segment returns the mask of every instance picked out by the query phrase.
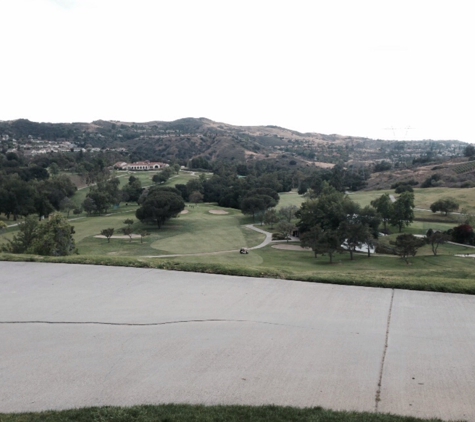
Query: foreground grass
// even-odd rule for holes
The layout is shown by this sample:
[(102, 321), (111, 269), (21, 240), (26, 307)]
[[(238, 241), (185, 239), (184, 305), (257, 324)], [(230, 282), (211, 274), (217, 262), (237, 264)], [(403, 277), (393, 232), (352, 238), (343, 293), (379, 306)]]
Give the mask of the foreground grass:
[(122, 422), (135, 421), (145, 422), (158, 421), (169, 422), (184, 421), (207, 422), (215, 421), (230, 422), (244, 421), (261, 422), (285, 422), (289, 421), (322, 422), (334, 422), (338, 421), (353, 422), (407, 422), (428, 421), (437, 422), (441, 419), (423, 419), (385, 414), (358, 412), (330, 411), (319, 407), (311, 408), (299, 408), (272, 406), (218, 406), (184, 405), (166, 404), (168, 405), (145, 405), (126, 408), (122, 407), (100, 407), (77, 409), (61, 411), (53, 411), (17, 414), (0, 414), (0, 422), (35, 422), (44, 421), (48, 422), (71, 421), (80, 422), (99, 421)]
[(0, 260), (13, 261), (52, 262), (144, 268), (149, 268), (251, 277), (259, 277), (345, 285), (350, 285), (471, 294), (475, 294), (475, 260), (470, 258), (456, 257), (448, 255), (435, 256), (427, 254), (423, 254), (410, 259), (410, 266), (403, 260), (394, 256), (375, 256), (368, 258), (364, 255), (357, 255), (352, 262), (348, 254), (336, 255), (334, 264), (329, 263), (328, 257), (314, 258), (312, 252), (277, 250), (271, 247), (260, 249), (251, 251), (249, 255), (242, 255), (237, 252), (197, 256), (184, 256), (164, 259), (159, 258), (104, 256), (86, 256), (76, 255), (64, 257), (47, 257), (28, 255), (0, 254)]

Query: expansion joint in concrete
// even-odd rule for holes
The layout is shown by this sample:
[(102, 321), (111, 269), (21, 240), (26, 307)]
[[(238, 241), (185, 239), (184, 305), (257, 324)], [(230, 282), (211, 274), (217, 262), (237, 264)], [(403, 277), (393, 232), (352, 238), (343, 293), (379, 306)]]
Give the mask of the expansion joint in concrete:
[(389, 335), (391, 319), (393, 303), (394, 299), (395, 291), (393, 288), (392, 290), (390, 303), (387, 320), (386, 327), (385, 341), (383, 351), (380, 368), (377, 389), (375, 397), (375, 412), (379, 412), (379, 404), (381, 400), (381, 396), (382, 384), (384, 368), (385, 360), (388, 347)]

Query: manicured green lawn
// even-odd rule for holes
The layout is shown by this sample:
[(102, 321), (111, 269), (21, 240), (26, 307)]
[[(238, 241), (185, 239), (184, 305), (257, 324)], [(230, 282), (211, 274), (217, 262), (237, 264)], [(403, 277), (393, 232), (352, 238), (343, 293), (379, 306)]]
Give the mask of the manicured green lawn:
[(306, 198), (300, 195), (298, 195), (296, 190), (292, 190), (291, 192), (287, 192), (279, 193), (280, 199), (278, 204), (276, 208), (278, 209), (285, 206), (294, 205), (298, 207), (306, 200)]
[(373, 191), (359, 191), (349, 194), (349, 197), (355, 202), (359, 204), (363, 207), (369, 205), (373, 200), (378, 198), (384, 194), (388, 193), (386, 194), (397, 196), (394, 192), (394, 190), (377, 190)]
[[(464, 189), (450, 188), (414, 188), (415, 202), (415, 208), (430, 209), (430, 205), (439, 199), (446, 197), (451, 197), (459, 201), (460, 207), (465, 209), (470, 212), (475, 212), (475, 188)], [(393, 195), (397, 198), (399, 194), (395, 194), (394, 190), (377, 190), (373, 191), (360, 191), (350, 194), (350, 197), (356, 202), (363, 206), (369, 205), (371, 201), (386, 193)]]
[[(121, 206), (121, 211), (107, 217), (86, 217), (72, 222), (75, 228), (75, 233), (76, 244), (81, 254), (90, 255), (136, 256), (140, 255), (153, 256), (167, 254), (189, 254), (235, 250), (244, 247), (251, 247), (259, 244), (265, 239), (264, 235), (243, 227), (251, 221), (238, 210), (222, 208), (207, 204), (201, 204), (197, 206), (187, 206), (188, 213), (170, 220), (159, 229), (153, 225), (140, 223), (135, 217), (136, 206)], [(115, 234), (121, 235), (120, 229), (124, 226), (123, 221), (127, 218), (131, 218), (136, 221), (132, 227), (136, 233), (143, 229), (150, 231), (150, 236), (144, 238), (143, 243), (138, 239), (111, 239), (109, 244), (106, 239), (95, 238), (103, 229), (111, 227), (115, 229)], [(229, 213), (224, 215), (213, 215), (208, 212), (215, 209)]]
[(92, 421), (125, 422), (131, 421), (140, 422), (181, 422), (185, 421), (204, 422), (239, 422), (243, 421), (256, 422), (286, 422), (290, 421), (303, 422), (419, 422), (427, 421), (442, 422), (438, 419), (423, 419), (376, 413), (351, 412), (326, 410), (319, 407), (309, 408), (299, 408), (272, 406), (213, 406), (166, 404), (164, 405), (145, 405), (126, 408), (120, 407), (101, 407), (31, 413), (17, 414), (0, 414), (0, 422), (55, 422), (64, 421), (87, 422)]
[(465, 209), (470, 212), (475, 212), (475, 188), (460, 189), (452, 188), (437, 188), (432, 188), (422, 189), (420, 188), (414, 189), (416, 207), (420, 208), (429, 209), (431, 204), (437, 200), (446, 197), (451, 197), (455, 199), (460, 203), (460, 207)]

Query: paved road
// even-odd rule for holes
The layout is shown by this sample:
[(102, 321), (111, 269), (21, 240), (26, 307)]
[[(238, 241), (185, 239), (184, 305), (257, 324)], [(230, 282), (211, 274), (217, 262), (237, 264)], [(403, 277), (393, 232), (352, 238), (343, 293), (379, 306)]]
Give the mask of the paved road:
[(0, 262), (0, 413), (101, 405), (130, 405), (144, 403), (184, 402), (197, 403), (274, 404), (300, 406), (322, 406), (335, 409), (389, 412), (418, 416), (475, 420), (475, 297), (471, 296), (247, 278), (141, 269), (55, 264)]

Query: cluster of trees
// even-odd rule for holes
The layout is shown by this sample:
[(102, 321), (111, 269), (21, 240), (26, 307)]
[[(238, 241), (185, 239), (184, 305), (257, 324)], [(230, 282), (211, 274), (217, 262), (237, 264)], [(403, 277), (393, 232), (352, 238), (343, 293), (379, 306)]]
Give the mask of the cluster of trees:
[(140, 179), (136, 178), (135, 176), (131, 175), (128, 180), (128, 183), (124, 185), (121, 189), (119, 188), (120, 180), (116, 177), (108, 179), (101, 178), (94, 186), (91, 186), (89, 192), (82, 204), (83, 209), (89, 214), (97, 214), (106, 213), (111, 208), (118, 205), (122, 202), (134, 202), (138, 203), (144, 191)]
[(276, 206), (280, 199), (278, 194), (275, 190), (268, 188), (255, 188), (245, 193), (243, 198), (241, 202), (241, 209), (242, 213), (248, 215), (252, 215), (254, 221), (257, 216), (259, 216), (262, 223), (266, 211)]
[(16, 253), (20, 254), (25, 253), (42, 255), (61, 256), (77, 253), (73, 237), (74, 229), (61, 214), (55, 213), (47, 220), (40, 222), (33, 216), (26, 217), (18, 226), (18, 232), (12, 239), (7, 241), (7, 244), (2, 246), (2, 251), (12, 253)]
[[(343, 193), (338, 191), (327, 183), (325, 183), (319, 196), (315, 199), (311, 199), (303, 203), (296, 215), (299, 219), (297, 226), (299, 230), (301, 242), (304, 247), (309, 247), (313, 250), (316, 258), (318, 253), (327, 253), (332, 263), (335, 253), (345, 249), (341, 246), (345, 243), (351, 259), (353, 259), (353, 252), (364, 244), (370, 246), (374, 244), (374, 240), (378, 237), (378, 229), (381, 219), (376, 210), (370, 206), (362, 208)], [(368, 247), (368, 257), (370, 252), (370, 247)]]
[(427, 178), (421, 185), (420, 187), (423, 188), (437, 187), (442, 185), (443, 184), (441, 175), (437, 173), (435, 173)]
[[(260, 195), (264, 195), (274, 197), (275, 201), (278, 202), (278, 193), (284, 191), (284, 184), (287, 191), (291, 189), (290, 177), (288, 185), (280, 179), (284, 174), (275, 173), (265, 174), (257, 177), (253, 175), (249, 175), (245, 177), (239, 176), (235, 171), (229, 170), (225, 170), (217, 174), (213, 174), (209, 179), (203, 173), (197, 178), (189, 180), (186, 184), (178, 184), (174, 186), (180, 193), (182, 197), (185, 201), (195, 202), (193, 196), (205, 202), (215, 202), (220, 206), (238, 209), (242, 209), (243, 201), (251, 196)], [(246, 209), (254, 207), (247, 201)], [(266, 189), (259, 193), (255, 189)], [(197, 193), (202, 194), (197, 196)]]
[(468, 224), (462, 224), (446, 232), (451, 236), (452, 240), (457, 243), (472, 245), (475, 245), (475, 234), (472, 226)]
[(471, 144), (469, 146), (468, 144), (464, 151), (464, 156), (467, 157), (471, 157), (475, 156), (475, 146)]
[(310, 196), (318, 196), (322, 191), (325, 182), (340, 192), (351, 191), (356, 191), (365, 187), (372, 172), (367, 168), (362, 166), (358, 167), (354, 166), (349, 166), (347, 169), (340, 164), (336, 164), (331, 170), (323, 169), (314, 170), (305, 175), (299, 180), (298, 191), (299, 194), (306, 194), (309, 190)]
[(9, 220), (11, 216), (16, 221), (18, 217), (35, 214), (39, 217), (46, 217), (55, 211), (63, 210), (63, 207), (69, 207), (68, 202), (68, 198), (72, 197), (77, 189), (76, 187), (67, 176), (61, 175), (50, 178), (25, 181), (16, 173), (4, 175), (0, 173), (0, 213), (4, 213)]
[(392, 202), (389, 194), (384, 194), (370, 203), (376, 210), (380, 216), (384, 225), (384, 230), (387, 234), (388, 230), (387, 226), (389, 224), (398, 227), (400, 233), (403, 227), (409, 226), (414, 221), (414, 194), (411, 192), (403, 192), (394, 203)]
[(443, 212), (447, 216), (449, 212), (453, 212), (458, 210), (460, 205), (459, 202), (452, 198), (441, 198), (430, 205), (430, 208), (433, 213), (439, 212)]

